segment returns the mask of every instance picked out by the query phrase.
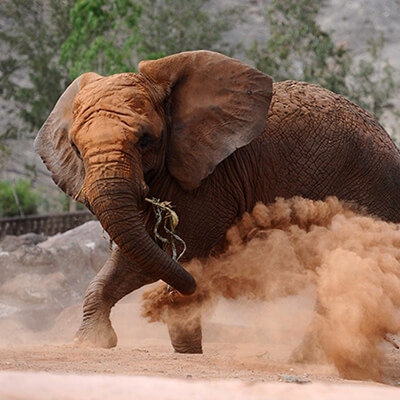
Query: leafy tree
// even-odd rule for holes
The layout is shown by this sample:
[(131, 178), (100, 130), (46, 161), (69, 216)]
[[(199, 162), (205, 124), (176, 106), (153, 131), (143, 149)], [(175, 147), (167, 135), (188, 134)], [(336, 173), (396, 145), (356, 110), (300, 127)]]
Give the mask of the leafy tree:
[(284, 1), (272, 0), (267, 8), (266, 19), (270, 29), (270, 35), (266, 43), (255, 43), (247, 51), (248, 57), (253, 60), (257, 68), (271, 75), (275, 81), (290, 79), (317, 83), (354, 101), (375, 115), (379, 119), (398, 86), (394, 78), (394, 68), (386, 61), (382, 59), (382, 52), (383, 38), (369, 42), (369, 57), (356, 63), (347, 49), (342, 45), (336, 46), (328, 32), (323, 31), (316, 21), (322, 0), (290, 0)]
[(1, 0), (0, 5), (0, 13), (6, 22), (0, 27), (0, 40), (4, 48), (0, 56), (0, 96), (14, 103), (17, 110), (8, 127), (6, 134), (9, 135), (16, 132), (19, 126), (17, 120), (21, 119), (29, 132), (40, 127), (62, 91), (69, 82), (68, 70), (58, 65), (58, 50), (69, 34), (69, 11), (75, 0)]
[(41, 200), (40, 194), (31, 188), (31, 184), (29, 180), (18, 179), (13, 186), (8, 180), (0, 181), (0, 217), (10, 217), (22, 215), (29, 215), (36, 214)]
[[(396, 91), (398, 91), (400, 86), (394, 75), (395, 69), (387, 60), (383, 58), (384, 38), (382, 34), (375, 39), (368, 40), (368, 57), (359, 61), (356, 65), (352, 64), (349, 76), (346, 96), (358, 104), (372, 113), (377, 119), (381, 119), (386, 107), (390, 106), (390, 101)], [(399, 115), (394, 111), (391, 113), (398, 119)]]
[(205, 7), (211, 0), (194, 0), (190, 1), (182, 0), (142, 0), (139, 5), (132, 0), (77, 0), (72, 8), (70, 18), (72, 28), (69, 36), (63, 45), (61, 51), (61, 63), (69, 68), (71, 79), (86, 71), (90, 70), (106, 75), (119, 72), (130, 71), (135, 71), (135, 63), (140, 59), (156, 58), (183, 51), (203, 48), (226, 52), (233, 51), (223, 39), (223, 34), (232, 28), (237, 21), (241, 19), (240, 7), (231, 7), (220, 10), (212, 14), (206, 11)]
[(277, 0), (272, 0), (271, 4), (267, 9), (266, 19), (270, 30), (270, 35), (265, 44), (255, 43), (248, 51), (249, 57), (255, 61), (256, 68), (268, 72), (277, 81), (289, 79), (302, 80), (310, 82), (317, 82), (331, 90), (341, 91), (346, 86), (342, 75), (346, 75), (349, 65), (349, 55), (343, 47), (336, 47), (328, 33), (324, 32), (319, 26), (316, 21), (321, 0), (289, 0), (284, 2)]
[(242, 20), (241, 7), (227, 7), (210, 14), (205, 7), (210, 4), (210, 0), (166, 0), (162, 1), (156, 0), (142, 0), (142, 15), (139, 22), (139, 30), (141, 41), (138, 47), (139, 58), (154, 59), (184, 51), (202, 49), (219, 51), (229, 54), (234, 51), (234, 47), (228, 44), (224, 39), (224, 33), (232, 29), (237, 22)]
[(67, 39), (61, 47), (61, 63), (69, 69), (71, 80), (84, 72), (93, 71), (107, 75), (120, 72), (135, 71), (133, 59), (134, 52), (139, 40), (137, 23), (140, 15), (141, 7), (131, 0), (77, 0), (71, 9), (70, 18), (71, 30)]

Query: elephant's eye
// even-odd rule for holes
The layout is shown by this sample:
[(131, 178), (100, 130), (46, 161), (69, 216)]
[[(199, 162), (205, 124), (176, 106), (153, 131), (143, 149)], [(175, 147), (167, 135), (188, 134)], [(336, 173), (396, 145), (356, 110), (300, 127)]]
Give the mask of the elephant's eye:
[(150, 142), (150, 136), (148, 134), (144, 134), (140, 139), (138, 143), (139, 146), (142, 150), (146, 148)]
[(71, 142), (71, 145), (77, 155), (80, 159), (82, 158), (79, 150), (74, 142)]

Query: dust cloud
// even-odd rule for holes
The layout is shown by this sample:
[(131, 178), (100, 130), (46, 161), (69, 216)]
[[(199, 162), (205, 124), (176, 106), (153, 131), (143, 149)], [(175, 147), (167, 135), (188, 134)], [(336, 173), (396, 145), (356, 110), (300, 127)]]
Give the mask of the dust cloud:
[[(186, 297), (170, 292), (163, 283), (144, 293), (143, 315), (151, 321), (171, 322), (172, 318), (179, 318), (180, 323), (196, 324), (201, 314), (203, 321), (209, 318), (218, 303), (223, 299), (252, 301), (256, 304), (271, 302), (305, 293), (314, 293), (315, 302), (310, 323), (298, 346), (291, 355), (291, 361), (316, 363), (329, 361), (334, 364), (342, 377), (350, 379), (371, 379), (384, 382), (383, 364), (385, 360), (384, 339), (386, 334), (396, 334), (400, 329), (400, 231), (397, 225), (356, 213), (332, 196), (324, 201), (314, 201), (297, 198), (287, 200), (279, 199), (272, 205), (257, 204), (251, 213), (246, 213), (227, 233), (225, 251), (220, 255), (203, 261), (193, 260), (185, 266), (196, 278), (198, 289), (194, 295)], [(263, 308), (258, 306), (247, 310), (247, 314), (262, 312)], [(299, 301), (291, 304), (301, 313), (304, 302)], [(291, 329), (290, 324), (295, 322), (287, 321), (286, 329)], [(255, 318), (263, 320), (262, 315), (255, 314)]]

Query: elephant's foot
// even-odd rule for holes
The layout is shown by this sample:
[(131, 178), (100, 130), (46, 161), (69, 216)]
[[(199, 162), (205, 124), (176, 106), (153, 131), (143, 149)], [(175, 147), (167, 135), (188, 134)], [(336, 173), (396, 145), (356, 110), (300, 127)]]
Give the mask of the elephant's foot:
[(290, 362), (308, 364), (314, 364), (323, 363), (327, 361), (325, 353), (323, 349), (320, 341), (317, 335), (309, 331), (305, 336), (302, 341), (295, 349), (292, 353), (289, 360)]
[(78, 347), (112, 348), (116, 346), (118, 341), (117, 336), (112, 326), (110, 320), (106, 321), (95, 321), (97, 322), (89, 321), (84, 321), (79, 329), (75, 335), (74, 340), (74, 345)]
[(173, 346), (176, 353), (187, 354), (203, 354), (203, 352), (201, 344), (200, 345), (199, 347), (186, 347), (188, 346), (181, 347)]
[(174, 309), (171, 307), (168, 314), (168, 329), (172, 346), (177, 353), (194, 354), (203, 354), (202, 345), (202, 337), (201, 320), (200, 309), (188, 314), (180, 311), (188, 311), (183, 309)]
[(186, 337), (180, 338), (174, 337), (170, 334), (171, 338), (171, 342), (175, 352), (185, 354), (203, 354), (201, 339), (190, 337), (184, 336)]
[(202, 347), (201, 332), (193, 335), (177, 335), (170, 332), (170, 336), (172, 345), (176, 353), (191, 354), (202, 354), (203, 352)]

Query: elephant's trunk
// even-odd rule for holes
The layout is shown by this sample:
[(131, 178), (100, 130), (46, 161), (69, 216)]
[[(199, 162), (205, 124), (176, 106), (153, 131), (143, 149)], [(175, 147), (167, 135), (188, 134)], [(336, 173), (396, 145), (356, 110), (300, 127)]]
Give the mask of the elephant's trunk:
[(108, 233), (111, 239), (116, 243), (126, 256), (132, 260), (147, 273), (157, 279), (161, 279), (184, 294), (192, 294), (196, 288), (195, 280), (188, 272), (172, 259), (151, 239), (145, 228), (139, 212), (139, 205), (143, 198), (143, 189), (139, 178), (132, 179), (125, 176), (116, 176), (113, 172), (110, 176), (102, 177), (91, 180), (90, 187), (86, 191), (86, 196), (89, 202), (91, 209), (97, 217), (103, 227)]

